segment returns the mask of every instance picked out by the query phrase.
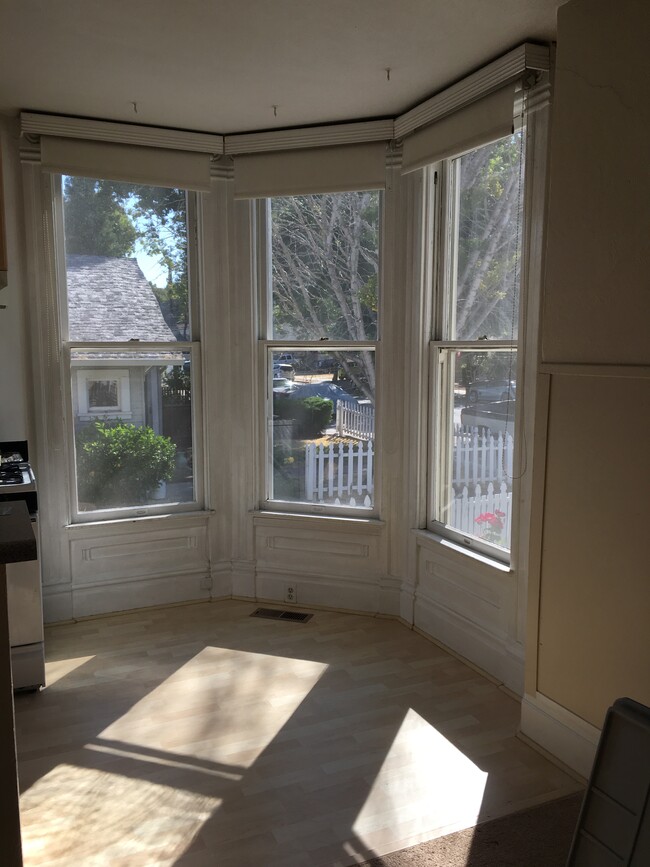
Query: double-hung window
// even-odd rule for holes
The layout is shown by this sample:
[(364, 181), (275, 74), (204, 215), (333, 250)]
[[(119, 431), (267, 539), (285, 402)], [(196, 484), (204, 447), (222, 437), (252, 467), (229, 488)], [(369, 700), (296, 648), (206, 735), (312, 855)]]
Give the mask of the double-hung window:
[(524, 154), (521, 131), (444, 160), (428, 170), (429, 182), (436, 187), (440, 224), (433, 330), (430, 358), (432, 379), (430, 529), (455, 538), (467, 547), (475, 548), (507, 561), (510, 553), (513, 504), (515, 418), (517, 402), (517, 347), (520, 290)]
[(273, 508), (372, 513), (375, 506), (375, 409), (380, 269), (380, 231), (381, 195), (378, 189), (306, 195), (270, 197), (261, 201), (266, 243), (261, 349), (266, 387), (266, 448), (265, 501)]
[(199, 363), (198, 327), (193, 302), (195, 268), (194, 231), (189, 231), (196, 218), (194, 194), (184, 189), (60, 173), (53, 178), (58, 217), (59, 283), (61, 287), (61, 342), (65, 367), (68, 442), (74, 520), (83, 521), (195, 508), (200, 499), (197, 468), (201, 456), (197, 447), (197, 367)]
[(376, 360), (379, 345), (380, 249), (382, 198), (386, 175), (386, 144), (382, 141), (241, 154), (234, 159), (234, 197), (256, 201), (259, 245), (259, 363), (261, 438), (260, 505), (274, 511), (373, 515), (377, 509), (375, 434)]

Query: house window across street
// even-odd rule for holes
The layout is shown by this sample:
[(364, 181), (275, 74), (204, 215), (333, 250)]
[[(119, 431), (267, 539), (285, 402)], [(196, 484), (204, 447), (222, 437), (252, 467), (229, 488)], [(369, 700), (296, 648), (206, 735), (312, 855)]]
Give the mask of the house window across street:
[(130, 379), (128, 370), (94, 370), (79, 368), (77, 375), (77, 401), (76, 414), (79, 418), (97, 416), (126, 418), (131, 416), (130, 391)]
[(88, 381), (88, 407), (90, 411), (97, 411), (105, 409), (117, 410), (120, 406), (120, 402), (118, 397), (119, 381), (116, 379), (112, 380), (92, 380)]
[(63, 175), (62, 182), (63, 223), (65, 243), (65, 322), (63, 340), (69, 367), (71, 425), (76, 513), (79, 519), (180, 507), (197, 502), (193, 442), (192, 367), (199, 354), (193, 342), (188, 237), (188, 195), (185, 190)]

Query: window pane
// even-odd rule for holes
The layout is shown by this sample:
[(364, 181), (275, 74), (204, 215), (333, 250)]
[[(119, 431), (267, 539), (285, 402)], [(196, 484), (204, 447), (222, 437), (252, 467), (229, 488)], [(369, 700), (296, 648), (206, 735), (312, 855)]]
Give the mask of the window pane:
[[(269, 352), (270, 377), (272, 381), (272, 416), (269, 420), (271, 432), (271, 499), (348, 507), (371, 508), (374, 500), (374, 424), (375, 364), (374, 351), (344, 350), (328, 351), (305, 350), (293, 353)], [(292, 370), (278, 370), (278, 366), (290, 366)], [(293, 363), (281, 360), (290, 355)]]
[(82, 351), (72, 350), (71, 386), (79, 511), (89, 511), (166, 503), (191, 502), (195, 499), (192, 455), (191, 376), (189, 353), (144, 351), (130, 352)]
[(63, 178), (63, 196), (69, 336), (72, 341), (156, 341), (189, 340), (188, 272), (187, 265), (187, 213), (186, 194), (184, 190), (158, 188), (112, 181), (67, 176)]
[(88, 380), (88, 407), (90, 411), (105, 408), (119, 408), (118, 391), (118, 380)]
[(449, 527), (463, 534), (506, 549), (510, 549), (513, 469), (513, 442), (516, 400), (516, 350), (458, 352), (448, 349), (442, 350), (445, 362), (443, 366), (443, 407), (448, 423), (442, 431), (440, 503), (439, 519)]
[(380, 193), (373, 191), (275, 198), (271, 199), (272, 338), (293, 340), (316, 340), (327, 338), (346, 341), (375, 340), (377, 336), (377, 322), (379, 271), (379, 229)]
[(453, 162), (457, 190), (454, 236), (456, 258), (451, 270), (452, 298), (450, 313), (455, 317), (446, 336), (451, 339), (474, 340), (482, 337), (516, 339), (518, 328), (520, 257), (523, 194), (522, 135), (517, 134), (468, 153)]

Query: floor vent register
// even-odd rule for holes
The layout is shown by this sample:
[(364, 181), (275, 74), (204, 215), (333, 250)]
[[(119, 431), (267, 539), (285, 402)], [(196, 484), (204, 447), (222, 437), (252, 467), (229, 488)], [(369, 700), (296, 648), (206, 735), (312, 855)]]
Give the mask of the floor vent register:
[(292, 611), (287, 611), (263, 608), (257, 608), (250, 616), (255, 617), (276, 620), (288, 621), (304, 623), (310, 620), (314, 614)]

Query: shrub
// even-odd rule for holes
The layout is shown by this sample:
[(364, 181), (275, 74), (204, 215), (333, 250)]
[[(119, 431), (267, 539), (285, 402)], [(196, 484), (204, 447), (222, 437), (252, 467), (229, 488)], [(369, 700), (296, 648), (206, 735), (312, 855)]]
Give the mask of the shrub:
[(175, 465), (176, 445), (168, 438), (157, 434), (148, 426), (139, 427), (119, 421), (112, 423), (98, 421), (82, 429), (77, 436), (77, 467), (79, 483), (79, 499), (93, 503), (97, 507), (131, 505), (147, 501), (159, 485), (172, 477)]
[(302, 405), (301, 410), (301, 423), (302, 433), (305, 438), (316, 437), (320, 434), (330, 421), (332, 416), (333, 408), (333, 401), (315, 396), (299, 401)]
[(307, 438), (317, 437), (331, 420), (333, 409), (333, 401), (316, 396), (298, 400), (282, 395), (275, 395), (274, 400), (274, 414), (281, 419), (293, 419), (297, 422), (300, 436)]

